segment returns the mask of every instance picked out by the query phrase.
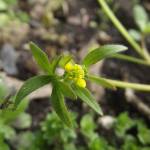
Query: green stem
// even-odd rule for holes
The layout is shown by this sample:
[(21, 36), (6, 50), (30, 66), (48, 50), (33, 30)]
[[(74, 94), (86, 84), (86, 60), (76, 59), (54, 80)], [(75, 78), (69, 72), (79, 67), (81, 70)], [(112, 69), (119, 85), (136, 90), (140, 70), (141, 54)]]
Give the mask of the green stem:
[(140, 91), (150, 92), (150, 85), (145, 84), (131, 83), (122, 81), (114, 80), (105, 78), (101, 78), (104, 80), (108, 82), (116, 87), (123, 88), (129, 88)]
[(141, 49), (142, 49), (136, 41), (130, 36), (128, 32), (125, 28), (117, 18), (108, 6), (106, 2), (104, 1), (106, 0), (98, 0), (99, 3), (102, 7), (104, 11), (116, 27), (124, 37), (131, 45), (138, 54), (146, 60), (148, 59), (146, 58), (145, 57), (145, 56), (142, 51)]
[(131, 62), (142, 65), (150, 66), (150, 63), (144, 60), (130, 56), (122, 54), (116, 54), (110, 57), (115, 58), (127, 61)]

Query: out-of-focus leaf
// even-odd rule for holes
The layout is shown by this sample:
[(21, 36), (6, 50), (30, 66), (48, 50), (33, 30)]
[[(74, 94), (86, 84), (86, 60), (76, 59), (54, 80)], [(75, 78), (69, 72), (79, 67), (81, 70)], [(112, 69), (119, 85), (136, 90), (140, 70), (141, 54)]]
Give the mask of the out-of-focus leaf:
[(126, 131), (133, 127), (135, 125), (135, 121), (130, 118), (129, 117), (127, 113), (126, 112), (121, 114), (120, 114), (117, 119), (115, 126), (115, 131), (117, 135), (117, 136), (122, 137), (124, 137), (126, 135)]
[(53, 84), (53, 88), (51, 98), (52, 105), (55, 111), (59, 117), (68, 127), (72, 127), (72, 123), (69, 112), (68, 111), (65, 103), (63, 94), (62, 93), (59, 88), (60, 87), (58, 87), (54, 85)]
[(94, 122), (93, 117), (92, 119), (93, 116), (89, 114), (88, 114), (84, 116), (83, 116), (80, 123), (82, 133), (86, 136), (90, 138), (91, 139), (94, 133), (95, 127), (96, 129), (96, 124)]
[(145, 27), (143, 32), (146, 34), (149, 34), (150, 32), (150, 22), (148, 22)]
[(143, 124), (138, 124), (138, 137), (141, 143), (145, 145), (150, 144), (150, 129), (149, 129)]
[(15, 100), (14, 104), (15, 102), (15, 109), (21, 101), (22, 100), (28, 95), (34, 91), (47, 84), (51, 82), (53, 78), (51, 77), (53, 76), (46, 75), (42, 75), (40, 76), (36, 76), (32, 78), (31, 78), (26, 81), (25, 82), (22, 86), (18, 92), (16, 96)]
[(29, 101), (26, 99), (25, 99), (22, 101), (21, 102), (17, 109), (14, 111), (7, 109), (2, 110), (0, 111), (0, 115), (1, 121), (5, 124), (10, 124), (22, 113), (27, 109)]
[(134, 29), (130, 29), (129, 32), (129, 33), (136, 41), (140, 41), (141, 39), (141, 33), (138, 31)]
[(28, 23), (30, 20), (30, 18), (27, 13), (26, 13), (22, 11), (16, 14), (17, 16), (20, 20), (22, 22)]
[(89, 146), (90, 148), (90, 150), (108, 150), (108, 145), (107, 141), (103, 138), (102, 137), (98, 137), (96, 138), (90, 142)]
[(73, 88), (77, 96), (84, 102), (88, 105), (94, 110), (101, 115), (103, 114), (101, 109), (99, 105), (96, 101), (95, 99), (88, 89), (79, 87), (75, 85), (74, 84)]
[(10, 17), (5, 13), (0, 13), (0, 28), (4, 27), (10, 20)]
[(15, 130), (11, 127), (10, 126), (5, 124), (2, 122), (0, 122), (0, 137), (4, 137), (6, 139), (10, 139), (15, 136)]
[(9, 145), (5, 143), (3, 139), (2, 141), (0, 138), (0, 150), (10, 150), (9, 146), (7, 146)]
[(50, 73), (51, 73), (49, 60), (45, 52), (42, 51), (37, 45), (32, 42), (30, 42), (30, 48), (33, 55), (36, 61), (40, 68), (44, 70), (45, 72)]
[(4, 0), (7, 5), (12, 6), (16, 5), (18, 0)]
[(93, 64), (94, 64), (103, 59), (109, 57), (114, 54), (118, 52), (121, 52), (126, 50), (128, 48), (122, 45), (117, 45), (111, 44), (109, 45), (105, 45), (94, 50), (93, 50), (84, 57), (86, 58), (84, 58), (82, 63), (87, 67), (88, 67)]
[(0, 11), (3, 11), (7, 9), (7, 4), (2, 0), (0, 2)]
[(124, 140), (124, 144), (122, 145), (121, 150), (136, 150), (140, 149), (141, 150), (141, 149), (137, 143), (137, 141), (136, 137), (135, 137), (131, 135), (126, 135)]
[(14, 126), (17, 128), (21, 129), (25, 129), (30, 127), (32, 122), (32, 119), (30, 115), (26, 113), (21, 113), (13, 123), (13, 127)]
[(138, 26), (143, 33), (143, 31), (148, 21), (148, 16), (143, 6), (142, 8), (142, 5), (135, 5), (133, 9), (133, 13), (135, 21)]

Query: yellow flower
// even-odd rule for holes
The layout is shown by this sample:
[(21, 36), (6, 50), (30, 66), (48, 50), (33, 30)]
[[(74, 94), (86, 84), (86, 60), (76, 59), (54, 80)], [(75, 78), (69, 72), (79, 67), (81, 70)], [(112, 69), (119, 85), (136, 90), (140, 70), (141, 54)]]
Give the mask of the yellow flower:
[(70, 62), (66, 64), (65, 67), (65, 71), (67, 72), (68, 76), (69, 79), (73, 80), (76, 84), (77, 85), (80, 87), (84, 87), (82, 88), (86, 87), (86, 81), (84, 79), (85, 74), (84, 70), (81, 65), (75, 64), (73, 64)]
[(65, 70), (68, 72), (72, 71), (74, 67), (72, 63), (70, 62), (68, 62), (65, 66)]
[(85, 88), (86, 86), (86, 81), (84, 79), (78, 78), (76, 82), (76, 84), (80, 87)]
[(82, 70), (82, 69), (81, 65), (75, 64), (74, 67), (75, 70)]

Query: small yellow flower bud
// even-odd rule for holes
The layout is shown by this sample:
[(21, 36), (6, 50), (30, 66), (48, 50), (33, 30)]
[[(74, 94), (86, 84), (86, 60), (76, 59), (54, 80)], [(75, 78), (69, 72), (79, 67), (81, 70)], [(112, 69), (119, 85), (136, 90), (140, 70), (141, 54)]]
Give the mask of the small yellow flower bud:
[(76, 82), (76, 84), (80, 87), (85, 88), (86, 86), (86, 81), (83, 79), (78, 78)]
[(69, 62), (69, 64), (68, 62), (65, 66), (65, 70), (68, 72), (72, 70), (73, 70), (73, 64)]
[(75, 70), (82, 70), (82, 69), (81, 65), (75, 64), (74, 67)]
[(79, 70), (78, 73), (79, 73), (78, 77), (80, 78), (84, 78), (84, 74), (85, 76), (84, 71), (83, 69), (81, 70)]

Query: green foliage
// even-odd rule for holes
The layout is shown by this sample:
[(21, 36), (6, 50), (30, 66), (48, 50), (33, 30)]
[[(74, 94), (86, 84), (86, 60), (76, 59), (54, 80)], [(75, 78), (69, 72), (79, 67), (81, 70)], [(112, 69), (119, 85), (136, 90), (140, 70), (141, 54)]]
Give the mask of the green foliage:
[(49, 60), (46, 54), (37, 46), (32, 42), (30, 44), (30, 48), (33, 55), (36, 61), (40, 68), (44, 70), (45, 72), (50, 73), (51, 69), (50, 71), (50, 65)]
[(87, 67), (91, 66), (90, 65), (94, 64), (103, 59), (109, 57), (114, 54), (118, 52), (121, 52), (126, 50), (127, 48), (127, 47), (120, 45), (106, 45), (104, 46), (103, 46), (94, 50), (93, 50), (89, 53), (87, 55), (83, 60), (83, 64)]
[(0, 24), (0, 28), (3, 28), (13, 21), (15, 20), (16, 21), (23, 22), (27, 23), (25, 22), (29, 22), (29, 17), (27, 13), (20, 10), (21, 11), (17, 11), (17, 13), (14, 11), (16, 10), (14, 10), (17, 5), (18, 1), (19, 0), (1, 0), (0, 3), (0, 20), (1, 20)]
[(147, 126), (146, 127), (144, 123), (139, 122), (138, 125), (138, 138), (140, 142), (144, 145), (146, 145), (150, 144), (150, 130)]
[(95, 124), (93, 119), (91, 115), (89, 114), (86, 115), (82, 117), (84, 118), (81, 119), (80, 126), (82, 130), (81, 131), (83, 134), (84, 135), (89, 138), (93, 138), (94, 136), (94, 134), (93, 134), (96, 128), (96, 124)]
[[(51, 148), (54, 150), (84, 150), (133, 150), (149, 150), (150, 148), (148, 145), (150, 141), (150, 133), (149, 135), (150, 130), (145, 123), (140, 120), (130, 118), (127, 113), (123, 113), (119, 115), (116, 119), (116, 121), (110, 130), (105, 132), (113, 132), (117, 134), (113, 135), (106, 135), (102, 136), (101, 133), (103, 129), (100, 130), (100, 133), (96, 132), (99, 127), (96, 120), (93, 119), (95, 114), (87, 114), (82, 117), (80, 121), (80, 127), (78, 127), (75, 120), (77, 119), (77, 114), (71, 113), (72, 122), (75, 129), (68, 128), (65, 124), (62, 124), (60, 118), (53, 112), (47, 114), (46, 118), (42, 121), (40, 125), (40, 129), (37, 129), (32, 132), (30, 131), (24, 131), (17, 133), (15, 131), (13, 127), (12, 129), (11, 123), (14, 127), (14, 124), (12, 124), (20, 114), (23, 118), (22, 112), (25, 110), (21, 109), (23, 110), (10, 122), (5, 124), (0, 122), (0, 141), (1, 147), (5, 149), (9, 149), (9, 145), (5, 142), (6, 138), (9, 144), (10, 142), (16, 149), (23, 150), (36, 150), (47, 149)], [(136, 136), (134, 133), (128, 131), (132, 129), (137, 128), (137, 132)], [(21, 119), (23, 124), (25, 123), (22, 119), (26, 120), (26, 117)], [(122, 136), (117, 132), (119, 131), (123, 132)], [(125, 127), (125, 124), (129, 124), (128, 127)], [(22, 129), (22, 126), (16, 128)], [(108, 136), (113, 136), (109, 138)], [(111, 141), (107, 139), (112, 139)], [(79, 144), (79, 140), (81, 140)], [(30, 126), (26, 127), (29, 128)], [(119, 130), (118, 129), (119, 126)]]
[(141, 39), (141, 34), (138, 30), (132, 29), (131, 30), (130, 28), (129, 33), (136, 41), (140, 41)]
[[(72, 150), (77, 150), (75, 144), (75, 140), (77, 137), (76, 131), (69, 128), (64, 124), (61, 123), (61, 121), (55, 113), (49, 113), (44, 121), (41, 123), (40, 130), (38, 130), (34, 133), (30, 132), (24, 133), (20, 135), (20, 139), (19, 143), (17, 147), (20, 150), (25, 150), (29, 149), (30, 150), (34, 150), (49, 149), (50, 146), (51, 148), (52, 146), (53, 150), (60, 150), (58, 149), (66, 150), (70, 150), (69, 148), (73, 148)], [(73, 120), (76, 118), (76, 115), (71, 113)], [(29, 144), (25, 144), (25, 142), (27, 143)], [(73, 122), (75, 123), (74, 120)]]
[(52, 105), (54, 109), (60, 118), (67, 126), (72, 127), (72, 125), (68, 111), (64, 101), (64, 97), (62, 92), (60, 90), (58, 86), (57, 88), (56, 84), (54, 87), (53, 85), (53, 89), (52, 93), (51, 98)]
[[(96, 101), (92, 94), (90, 92), (86, 87), (86, 80), (89, 80), (105, 87), (115, 89), (115, 85), (126, 88), (127, 87), (131, 87), (134, 89), (148, 90), (150, 89), (148, 85), (133, 84), (129, 83), (125, 83), (118, 81), (109, 80), (99, 77), (91, 75), (88, 74), (89, 69), (88, 71), (90, 65), (94, 64), (103, 59), (112, 56), (110, 55), (114, 56), (116, 52), (121, 52), (127, 49), (125, 46), (119, 45), (106, 45), (96, 49), (87, 54), (83, 60), (83, 65), (75, 64), (74, 59), (73, 61), (72, 56), (66, 55), (62, 55), (54, 57), (51, 61), (49, 60), (47, 55), (35, 44), (31, 41), (30, 44), (31, 51), (35, 59), (35, 60), (42, 70), (45, 71), (46, 75), (38, 76), (32, 78), (27, 80), (20, 89), (16, 95), (14, 108), (16, 108), (23, 98), (32, 92), (41, 87), (47, 84), (51, 83), (52, 87), (52, 92), (51, 99), (52, 105), (55, 111), (60, 118), (67, 126), (71, 127), (72, 122), (71, 121), (70, 115), (66, 106), (64, 97), (67, 97), (73, 99), (77, 99), (78, 96), (83, 102), (84, 102), (88, 105), (99, 114), (101, 115), (103, 114), (101, 109), (99, 105)], [(63, 74), (59, 74), (55, 69), (60, 68), (64, 70)]]
[(136, 23), (142, 32), (143, 30), (144, 32), (144, 28), (145, 28), (147, 23), (149, 19), (147, 14), (144, 8), (140, 5), (135, 5), (133, 10), (134, 18)]
[[(24, 112), (28, 105), (28, 101), (24, 100), (26, 101), (21, 102), (21, 103), (16, 111), (8, 110), (0, 110), (0, 143), (1, 147), (0, 145), (0, 150), (10, 150), (8, 143), (6, 143), (6, 139), (7, 141), (11, 141), (14, 137), (15, 139), (16, 133), (16, 132), (14, 128), (14, 127), (18, 129), (25, 129), (31, 126), (31, 117), (30, 120), (28, 114)], [(27, 117), (28, 115), (28, 119)]]
[(97, 103), (95, 99), (88, 89), (76, 86), (74, 86), (74, 88), (75, 92), (78, 97), (92, 108), (94, 109), (92, 110), (95, 110), (98, 114), (102, 115), (103, 114), (101, 109)]
[(143, 39), (142, 38), (142, 37), (150, 33), (150, 22), (149, 17), (145, 9), (142, 5), (136, 4), (133, 9), (133, 15), (135, 22), (137, 25), (140, 31), (139, 31), (135, 29), (133, 29), (129, 30), (130, 35), (136, 40), (138, 41)]
[(70, 85), (65, 83), (66, 82), (60, 81), (57, 82), (57, 83), (61, 91), (64, 95), (66, 97), (73, 99), (77, 99), (77, 97), (74, 91)]
[(134, 123), (133, 120), (130, 118), (129, 118), (127, 113), (122, 113), (117, 119), (115, 127), (117, 136), (122, 137), (124, 137), (126, 133), (127, 129), (128, 130), (135, 125), (135, 121)]
[(16, 96), (15, 101), (14, 108), (16, 108), (21, 101), (21, 100), (34, 91), (39, 88), (51, 82), (52, 81), (52, 77), (47, 75), (43, 75), (39, 76), (36, 76), (32, 78), (31, 78), (25, 82), (18, 92)]
[[(99, 114), (102, 115), (102, 111), (95, 99), (87, 88), (85, 88), (86, 84), (84, 77), (88, 78), (87, 74), (88, 72), (88, 66), (95, 63), (100, 60), (104, 58), (108, 57), (114, 54), (115, 53), (120, 52), (126, 50), (126, 46), (116, 45), (109, 45), (103, 46), (91, 52), (84, 58), (83, 62), (83, 66), (77, 64), (73, 65), (74, 64), (68, 64), (70, 62), (74, 63), (74, 61), (70, 55), (62, 55), (54, 57), (50, 62), (48, 58), (48, 57), (37, 45), (30, 41), (30, 45), (31, 51), (35, 59), (35, 60), (39, 66), (47, 75), (37, 76), (27, 80), (20, 89), (16, 95), (14, 108), (16, 108), (23, 98), (37, 89), (47, 84), (51, 83), (52, 87), (51, 103), (55, 111), (60, 118), (66, 125), (71, 127), (72, 121), (71, 123), (70, 115), (67, 109), (65, 102), (64, 97), (67, 97), (73, 99), (77, 99), (78, 96), (82, 101), (86, 103)], [(103, 80), (99, 78), (94, 77), (92, 78), (91, 76), (91, 81), (96, 82), (101, 85), (107, 87), (112, 88), (112, 85), (103, 79)], [(56, 71), (57, 67), (61, 67), (66, 70), (65, 71), (63, 75), (59, 75)], [(68, 65), (66, 68), (67, 63)]]

